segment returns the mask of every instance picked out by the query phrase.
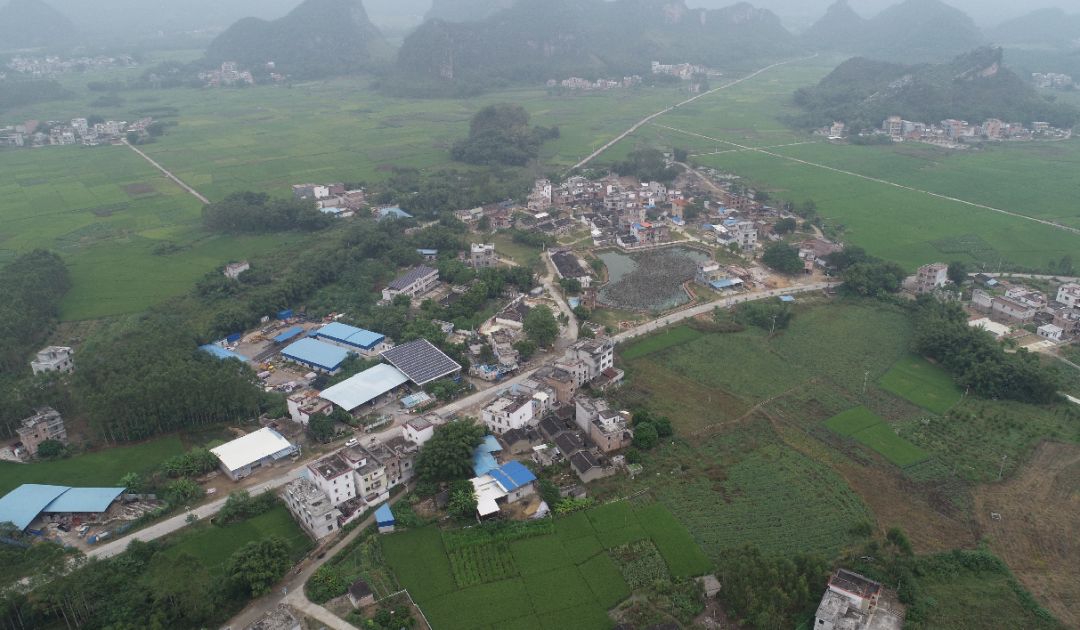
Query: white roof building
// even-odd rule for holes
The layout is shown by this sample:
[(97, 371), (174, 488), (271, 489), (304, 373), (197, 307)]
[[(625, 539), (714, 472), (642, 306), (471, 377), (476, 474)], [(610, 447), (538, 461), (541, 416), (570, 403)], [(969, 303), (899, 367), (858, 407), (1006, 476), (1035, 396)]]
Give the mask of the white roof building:
[(299, 449), (274, 429), (264, 428), (210, 450), (220, 461), (222, 470), (232, 479), (240, 479), (248, 476), (255, 470), (267, 463), (285, 458), (297, 452)]
[(403, 372), (391, 365), (381, 364), (362, 372), (348, 379), (321, 392), (319, 397), (331, 402), (349, 412), (405, 384), (409, 379)]
[(969, 322), (969, 326), (976, 328), (980, 328), (994, 335), (995, 337), (1000, 338), (1012, 332), (1011, 328), (1005, 325), (993, 321), (988, 318), (982, 318), (970, 321)]

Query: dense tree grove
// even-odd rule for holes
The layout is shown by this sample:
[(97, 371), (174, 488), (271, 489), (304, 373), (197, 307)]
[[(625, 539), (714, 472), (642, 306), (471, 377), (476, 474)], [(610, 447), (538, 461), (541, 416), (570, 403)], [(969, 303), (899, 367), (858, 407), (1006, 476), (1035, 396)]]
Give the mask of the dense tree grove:
[(914, 345), (917, 352), (936, 361), (954, 376), (959, 385), (982, 397), (1006, 399), (1035, 404), (1049, 403), (1058, 400), (1061, 377), (1057, 370), (1043, 365), (1038, 357), (1022, 349), (1015, 353), (1009, 353), (988, 333), (968, 325), (967, 315), (958, 304), (942, 302), (931, 296), (920, 296), (912, 307), (916, 328)]
[(468, 138), (458, 142), (451, 148), (451, 155), (454, 160), (472, 164), (487, 165), (524, 166), (539, 155), (540, 148), (545, 140), (559, 137), (558, 127), (549, 129), (529, 126), (529, 114), (522, 106), (510, 104), (493, 104), (479, 111), (472, 119)]
[(11, 371), (29, 371), (28, 355), (43, 344), (59, 313), (59, 302), (71, 287), (67, 268), (57, 254), (42, 250), (36, 250), (18, 257), (0, 269), (0, 295), (5, 296), (0, 302), (0, 372)]
[(794, 275), (803, 271), (803, 262), (799, 255), (798, 249), (781, 241), (770, 245), (766, 248), (762, 256), (762, 262), (771, 268), (781, 273), (789, 275)]
[(796, 627), (815, 610), (827, 581), (830, 567), (824, 559), (815, 556), (797, 555), (791, 558), (773, 558), (765, 556), (754, 547), (724, 553), (717, 576), (723, 585), (718, 597), (731, 615), (750, 627), (763, 630)]
[(794, 317), (794, 310), (786, 304), (778, 301), (761, 300), (741, 304), (733, 311), (733, 319), (740, 324), (757, 327), (771, 332), (786, 329)]
[(551, 309), (546, 306), (539, 306), (531, 309), (524, 319), (523, 330), (530, 341), (543, 348), (550, 347), (559, 336), (559, 326)]
[(524, 196), (532, 182), (521, 170), (496, 168), (467, 170), (445, 169), (428, 172), (410, 168), (395, 168), (389, 178), (369, 187), (369, 198), (376, 204), (397, 204), (415, 217), (426, 219), (443, 219), (448, 216), (445, 212), (448, 208), (471, 208)]
[(844, 289), (847, 293), (871, 297), (879, 297), (899, 292), (906, 274), (904, 270), (896, 264), (875, 259), (867, 262), (861, 262), (850, 266), (843, 273)]
[(233, 234), (278, 232), (297, 229), (308, 231), (321, 229), (330, 225), (334, 218), (321, 212), (310, 202), (287, 199), (275, 199), (264, 193), (241, 192), (230, 195), (221, 201), (206, 205), (203, 209), (203, 223), (208, 229)]
[(615, 163), (612, 168), (617, 173), (622, 176), (633, 176), (642, 181), (656, 181), (664, 183), (670, 183), (681, 173), (681, 168), (668, 165), (662, 152), (652, 148), (634, 150), (627, 156), (626, 160)]
[(448, 423), (437, 428), (433, 436), (424, 446), (417, 458), (416, 469), (418, 476), (425, 481), (450, 481), (469, 478), (472, 474), (472, 451), (481, 443), (486, 432), (484, 428), (469, 418)]

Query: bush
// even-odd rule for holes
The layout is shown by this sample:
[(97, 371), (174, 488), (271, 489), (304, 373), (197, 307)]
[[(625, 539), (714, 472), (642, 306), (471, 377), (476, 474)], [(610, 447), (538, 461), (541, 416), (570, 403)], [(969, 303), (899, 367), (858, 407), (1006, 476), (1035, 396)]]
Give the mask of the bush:
[(66, 454), (66, 445), (56, 440), (48, 439), (43, 441), (38, 445), (37, 454), (40, 458), (51, 459), (61, 457)]
[(754, 326), (764, 330), (773, 331), (786, 329), (794, 317), (794, 312), (787, 304), (773, 301), (756, 301), (741, 304), (734, 310), (733, 317), (737, 323), (747, 326)]
[(803, 271), (804, 267), (803, 262), (799, 255), (798, 249), (785, 243), (779, 242), (767, 247), (762, 257), (762, 262), (771, 268), (781, 273), (789, 275), (794, 275)]
[(305, 586), (307, 596), (312, 601), (318, 604), (322, 604), (334, 598), (345, 594), (350, 584), (348, 574), (342, 566), (328, 563), (320, 567), (307, 582)]
[(253, 497), (245, 489), (230, 494), (216, 518), (217, 525), (224, 525), (235, 522), (246, 520), (269, 511), (274, 508), (277, 503), (277, 497), (269, 490)]

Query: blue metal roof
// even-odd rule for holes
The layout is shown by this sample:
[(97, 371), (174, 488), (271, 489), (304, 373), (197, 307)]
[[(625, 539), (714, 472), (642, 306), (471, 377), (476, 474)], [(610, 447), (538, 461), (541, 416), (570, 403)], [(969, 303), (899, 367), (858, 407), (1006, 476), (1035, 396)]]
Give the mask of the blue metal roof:
[(375, 516), (378, 526), (386, 526), (395, 524), (395, 519), (388, 503), (385, 503), (375, 510)]
[(105, 512), (111, 503), (124, 493), (125, 488), (70, 488), (46, 506), (42, 511), (46, 513), (98, 513)]
[(474, 475), (477, 477), (487, 474), (494, 469), (498, 468), (498, 463), (496, 459), (491, 453), (477, 449), (473, 455), (473, 467)]
[(281, 354), (285, 357), (306, 364), (314, 366), (330, 371), (336, 370), (348, 357), (349, 352), (342, 348), (321, 342), (311, 338), (304, 338), (286, 347)]
[(373, 348), (385, 340), (385, 336), (378, 333), (337, 322), (333, 322), (322, 327), (316, 333), (316, 337), (321, 337), (367, 350)]
[(742, 284), (741, 280), (738, 280), (726, 278), (725, 279), (721, 279), (710, 282), (710, 285), (715, 289), (721, 289), (730, 288)]
[(438, 249), (429, 249), (421, 248), (416, 250), (419, 254), (427, 256), (437, 256), (439, 251)]
[(489, 453), (503, 451), (502, 447), (497, 440), (495, 436), (491, 435), (486, 435), (483, 442), (477, 447), (478, 449)]
[(70, 488), (63, 486), (59, 486), (32, 484), (23, 484), (0, 498), (0, 522), (10, 522), (21, 531), (27, 528), (34, 519), (51, 503)]
[(515, 461), (511, 461), (501, 467), (492, 470), (488, 473), (508, 492), (509, 492), (526, 485), (536, 480), (535, 476), (529, 469), (519, 462)]
[(280, 344), (290, 340), (303, 333), (304, 329), (298, 326), (289, 329), (281, 333), (272, 339), (273, 341)]
[(793, 303), (796, 302), (796, 298), (792, 296), (788, 295), (783, 295), (779, 297), (779, 298), (781, 302), (789, 303)]
[(221, 360), (230, 359), (236, 359), (242, 361), (247, 362), (247, 358), (226, 349), (216, 344), (208, 344), (200, 346), (200, 350), (204, 351)]

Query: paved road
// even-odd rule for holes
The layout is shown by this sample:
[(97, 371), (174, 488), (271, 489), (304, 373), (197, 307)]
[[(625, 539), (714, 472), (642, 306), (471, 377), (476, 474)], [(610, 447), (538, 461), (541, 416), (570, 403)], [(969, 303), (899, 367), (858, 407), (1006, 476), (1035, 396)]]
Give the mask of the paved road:
[(618, 136), (573, 166), (570, 171), (583, 167), (616, 144), (657, 118), (678, 108), (715, 93), (729, 88), (751, 79), (774, 68), (815, 57), (817, 54), (809, 56), (776, 63), (760, 69), (750, 74), (693, 97), (643, 118)]
[(1080, 235), (1080, 229), (1011, 211), (969, 201), (955, 197), (900, 184), (883, 179), (869, 176), (846, 170), (773, 152), (761, 147), (752, 147), (664, 125), (656, 124), (657, 127), (695, 137), (729, 145), (741, 150), (750, 151), (796, 163), (821, 169), (900, 189), (925, 195), (932, 197), (1037, 223), (1061, 230)]
[(209, 199), (181, 180), (176, 176), (135, 146), (130, 144), (126, 139), (122, 139), (123, 144), (127, 146), (171, 180), (187, 192), (195, 197), (204, 204), (211, 203)]
[(999, 273), (970, 272), (968, 277), (973, 277), (977, 275), (983, 275), (998, 278), (1020, 278), (1046, 280), (1056, 280), (1068, 282), (1073, 282), (1080, 281), (1080, 277), (1074, 276), (1036, 274), (1014, 273), (1009, 272)]
[(577, 341), (579, 334), (579, 323), (576, 316), (559, 289), (555, 287), (557, 273), (549, 251), (545, 252), (543, 258), (549, 273), (542, 281), (545, 288), (555, 301), (562, 312), (568, 319), (568, 326), (563, 330), (559, 341), (569, 345)]
[(823, 290), (833, 286), (837, 286), (840, 282), (820, 282), (807, 285), (796, 286), (783, 289), (778, 289), (757, 293), (742, 294), (726, 298), (680, 311), (617, 334), (612, 337), (617, 343), (625, 342), (636, 337), (650, 333), (678, 322), (712, 312), (715, 308), (727, 308), (741, 303), (771, 298), (783, 295), (792, 295)]

